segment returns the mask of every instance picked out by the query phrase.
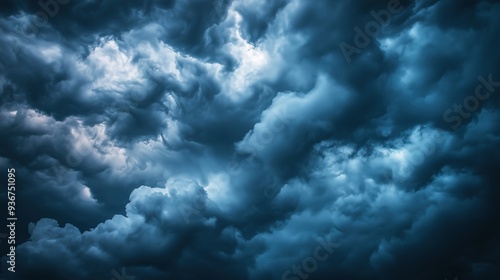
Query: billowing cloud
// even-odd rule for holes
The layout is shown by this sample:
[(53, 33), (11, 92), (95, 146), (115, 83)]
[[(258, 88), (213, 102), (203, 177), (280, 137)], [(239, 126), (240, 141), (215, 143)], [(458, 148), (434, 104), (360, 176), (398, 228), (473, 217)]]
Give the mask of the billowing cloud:
[[(373, 3), (359, 1), (241, 0), (109, 1), (81, 1), (43, 0), (39, 2), (5, 0), (0, 6), (0, 93), (0, 169), (16, 168), (16, 272), (12, 274), (6, 253), (1, 260), (3, 279), (118, 279), (128, 275), (143, 279), (490, 279), (500, 274), (500, 243), (498, 174), (500, 134), (498, 44), (500, 2), (491, 0), (473, 1), (395, 0)], [(7, 190), (2, 189), (2, 205), (7, 205)], [(1, 243), (2, 252), (8, 252), (6, 242)]]

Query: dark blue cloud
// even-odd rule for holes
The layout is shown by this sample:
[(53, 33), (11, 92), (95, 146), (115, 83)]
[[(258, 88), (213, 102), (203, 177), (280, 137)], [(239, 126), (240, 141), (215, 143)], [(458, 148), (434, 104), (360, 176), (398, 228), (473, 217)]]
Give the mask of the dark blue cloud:
[[(9, 272), (6, 253), (2, 259), (3, 279), (116, 279), (122, 272), (143, 279), (493, 279), (500, 274), (500, 245), (498, 173), (500, 136), (498, 43), (500, 3), (496, 1), (389, 0), (384, 2), (291, 0), (268, 2), (260, 0), (238, 1), (217, 0), (135, 1), (40, 1), (5, 1), (0, 4), (0, 42), (4, 47), (0, 55), (0, 169), (17, 168), (17, 226), (16, 273)], [(1, 193), (2, 205), (7, 205), (5, 188)], [(7, 252), (6, 243), (0, 243), (1, 252)]]

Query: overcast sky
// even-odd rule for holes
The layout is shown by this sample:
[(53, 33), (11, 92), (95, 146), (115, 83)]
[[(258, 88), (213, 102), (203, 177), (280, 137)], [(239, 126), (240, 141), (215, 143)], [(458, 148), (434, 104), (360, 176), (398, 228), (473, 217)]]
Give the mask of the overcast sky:
[[(2, 0), (0, 6), (0, 161), (2, 186), (6, 186), (7, 168), (16, 168), (17, 243), (15, 273), (8, 272), (6, 239), (2, 239), (2, 279), (92, 280), (97, 279), (135, 280), (194, 279), (283, 280), (316, 279), (369, 280), (402, 279), (496, 279), (500, 274), (500, 111), (500, 0), (386, 0), (382, 1), (284, 0), (166, 0), (162, 1), (60, 0), (24, 1)], [(1, 217), (5, 222), (7, 199), (6, 188), (1, 187)]]

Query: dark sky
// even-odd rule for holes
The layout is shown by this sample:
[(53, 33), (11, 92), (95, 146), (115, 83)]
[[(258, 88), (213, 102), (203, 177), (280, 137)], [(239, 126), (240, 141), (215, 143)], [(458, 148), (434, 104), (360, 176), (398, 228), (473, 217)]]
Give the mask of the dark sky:
[(60, 0), (22, 1), (2, 0), (0, 6), (0, 127), (1, 219), (6, 221), (7, 168), (16, 168), (16, 273), (8, 272), (6, 239), (0, 245), (2, 260), (0, 279), (47, 280), (111, 279), (162, 280), (236, 279), (240, 280), (301, 279), (391, 280), (500, 279), (500, 0), (387, 0), (381, 1), (273, 0), (166, 0), (162, 1)]

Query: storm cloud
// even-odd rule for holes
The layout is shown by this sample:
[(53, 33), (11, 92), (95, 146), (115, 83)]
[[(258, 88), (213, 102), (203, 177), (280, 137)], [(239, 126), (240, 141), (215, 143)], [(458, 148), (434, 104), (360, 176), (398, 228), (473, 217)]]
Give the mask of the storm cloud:
[[(2, 279), (141, 279), (353, 279), (496, 279), (500, 274), (500, 196), (498, 167), (500, 163), (500, 66), (500, 0), (392, 0), (380, 1), (278, 0), (57, 1), (6, 1), (0, 3), (0, 132), (0, 169), (6, 182), (8, 168), (16, 169), (16, 273), (8, 272), (8, 245), (2, 241)], [(7, 189), (1, 188), (1, 205), (7, 205)]]

